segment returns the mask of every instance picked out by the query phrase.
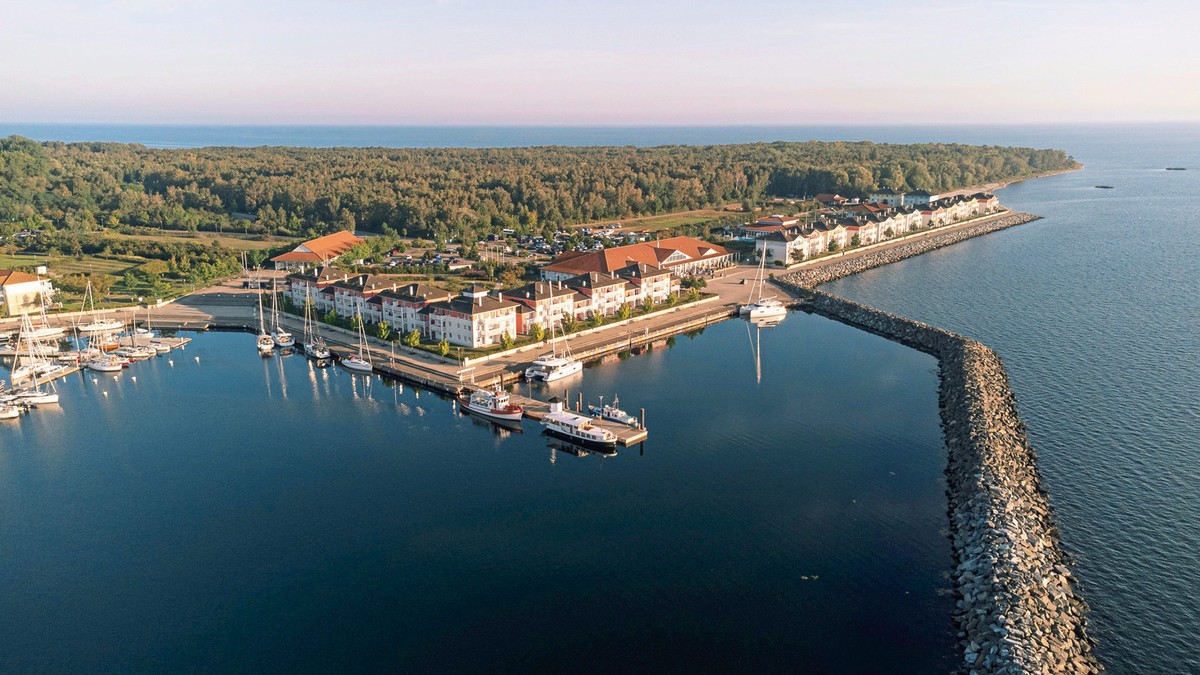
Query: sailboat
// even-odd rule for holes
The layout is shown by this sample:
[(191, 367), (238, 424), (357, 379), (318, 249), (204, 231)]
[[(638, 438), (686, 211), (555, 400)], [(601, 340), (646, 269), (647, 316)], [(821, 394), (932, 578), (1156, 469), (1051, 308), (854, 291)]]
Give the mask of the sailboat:
[(261, 355), (268, 355), (273, 351), (275, 344), (274, 340), (271, 335), (266, 333), (264, 322), (262, 302), (262, 294), (260, 290), (258, 293), (258, 313), (260, 326), (259, 334), (256, 341), (258, 350)]
[[(59, 395), (54, 389), (53, 383), (48, 379), (50, 391), (43, 390), (39, 381), (39, 377), (55, 372), (45, 366), (52, 364), (57, 371), (65, 367), (60, 364), (52, 363), (40, 358), (41, 354), (35, 347), (32, 336), (32, 324), (27, 314), (22, 316), (22, 332), (26, 340), (30, 363), (32, 383), (25, 388), (13, 391), (0, 399), (0, 403), (11, 405), (33, 405), (58, 403)], [(13, 380), (16, 379), (14, 370)]]
[(92, 321), (77, 327), (77, 332), (87, 334), (107, 332), (114, 332), (122, 330), (123, 325), (120, 321), (112, 320), (105, 320), (102, 315), (95, 314), (95, 304), (94, 293), (89, 279), (86, 286), (84, 299), (81, 307), (92, 314)]
[(319, 329), (315, 320), (312, 316), (312, 305), (307, 300), (304, 304), (304, 352), (309, 357), (319, 361), (331, 358), (331, 353), (324, 340), (319, 333)]
[(293, 347), (295, 343), (294, 339), (290, 333), (280, 326), (278, 313), (276, 284), (273, 279), (272, 286), (272, 328), (271, 337), (277, 347), (284, 349)]
[(22, 314), (21, 334), (26, 343), (26, 352), (25, 361), (23, 365), (19, 357), (14, 361), (14, 367), (10, 374), (10, 378), (13, 384), (20, 380), (40, 377), (48, 377), (68, 367), (64, 364), (53, 361), (47, 358), (43, 346), (35, 341), (38, 331), (34, 326), (28, 314)]
[[(538, 358), (525, 371), (525, 377), (529, 380), (541, 380), (545, 382), (551, 382), (581, 372), (584, 365), (571, 357), (568, 345), (564, 344), (564, 356), (559, 356), (557, 352), (557, 344), (555, 340), (555, 320), (551, 318), (551, 335), (552, 353)], [(553, 285), (550, 289), (550, 307), (553, 312)]]
[(773, 317), (784, 317), (787, 313), (786, 305), (772, 296), (764, 297), (765, 285), (765, 263), (766, 257), (765, 250), (760, 256), (760, 263), (751, 292), (752, 302), (739, 306), (739, 314), (747, 316), (752, 319), (763, 319)]
[(369, 373), (373, 371), (373, 366), (369, 359), (369, 349), (366, 342), (365, 329), (364, 323), (360, 314), (356, 314), (359, 333), (358, 353), (345, 357), (341, 360), (342, 365), (348, 369), (358, 372)]

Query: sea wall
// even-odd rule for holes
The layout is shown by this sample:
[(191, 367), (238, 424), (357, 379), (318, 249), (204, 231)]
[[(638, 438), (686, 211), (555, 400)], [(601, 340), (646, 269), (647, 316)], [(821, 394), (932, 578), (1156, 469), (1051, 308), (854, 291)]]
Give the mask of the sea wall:
[(962, 673), (1098, 673), (1101, 669), (1086, 630), (1087, 605), (1074, 589), (1074, 583), (1037, 470), (1035, 452), (1029, 444), (1002, 361), (990, 348), (963, 336), (825, 293), (806, 285), (779, 280), (779, 284), (797, 296), (805, 309), (934, 355), (939, 361), (939, 406), (949, 458), (946, 473), (954, 566), (952, 577), (956, 593), (955, 621), (962, 655)]
[(891, 247), (877, 250), (860, 255), (841, 258), (829, 258), (827, 262), (780, 276), (778, 280), (787, 284), (812, 287), (876, 267), (888, 264), (985, 234), (1040, 219), (1040, 216), (1023, 213), (1013, 213), (1007, 216), (939, 232), (935, 231), (922, 238)]

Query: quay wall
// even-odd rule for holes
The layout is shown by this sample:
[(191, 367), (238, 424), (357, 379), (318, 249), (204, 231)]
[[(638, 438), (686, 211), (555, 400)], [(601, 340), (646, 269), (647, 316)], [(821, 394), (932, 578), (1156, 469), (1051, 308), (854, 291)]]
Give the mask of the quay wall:
[(939, 408), (948, 454), (946, 473), (954, 567), (952, 577), (956, 594), (955, 620), (964, 673), (1098, 673), (1101, 668), (1086, 630), (1087, 605), (1075, 589), (1067, 558), (1062, 550), (1047, 494), (1042, 488), (1034, 453), (1019, 415), (1001, 358), (990, 348), (962, 336), (811, 288), (807, 283), (776, 281), (800, 299), (802, 308), (934, 355), (939, 361)]

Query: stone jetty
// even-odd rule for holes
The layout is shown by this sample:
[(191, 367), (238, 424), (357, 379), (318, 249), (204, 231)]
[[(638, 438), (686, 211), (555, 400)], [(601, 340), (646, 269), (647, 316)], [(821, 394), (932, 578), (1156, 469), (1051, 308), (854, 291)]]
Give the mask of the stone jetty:
[[(1097, 673), (1102, 671), (1086, 629), (1087, 605), (1075, 589), (1068, 561), (1061, 547), (1048, 497), (1042, 488), (1035, 459), (1000, 357), (987, 346), (954, 333), (815, 290), (814, 285), (883, 263), (846, 260), (851, 271), (835, 270), (829, 278), (825, 269), (806, 270), (776, 279), (776, 283), (795, 295), (805, 309), (904, 344), (935, 356), (940, 363), (939, 394), (941, 421), (948, 451), (947, 481), (956, 595), (955, 620), (962, 658), (961, 673)], [(913, 243), (922, 252), (947, 244)], [(897, 259), (899, 248), (871, 255)], [(1035, 218), (1014, 213), (1012, 225)]]

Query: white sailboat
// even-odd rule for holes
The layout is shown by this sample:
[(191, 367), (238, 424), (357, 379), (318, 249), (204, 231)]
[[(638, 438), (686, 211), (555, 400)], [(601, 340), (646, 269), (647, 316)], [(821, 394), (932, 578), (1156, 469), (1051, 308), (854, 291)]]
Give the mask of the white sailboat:
[(342, 365), (348, 369), (356, 372), (369, 373), (373, 371), (373, 366), (370, 360), (369, 351), (366, 340), (364, 323), (360, 314), (356, 314), (359, 333), (358, 351), (357, 354), (348, 356), (341, 360)]
[(276, 346), (282, 349), (290, 348), (294, 346), (295, 342), (294, 337), (280, 325), (278, 313), (276, 283), (273, 279), (272, 284), (272, 329), (271, 336)]
[(785, 317), (788, 311), (785, 304), (772, 296), (764, 297), (765, 285), (765, 262), (766, 258), (765, 251), (760, 257), (760, 263), (751, 292), (752, 302), (739, 306), (739, 313), (752, 319), (764, 319), (774, 317)]
[[(529, 380), (540, 380), (548, 383), (583, 371), (583, 365), (580, 361), (573, 359), (570, 354), (569, 346), (564, 343), (564, 354), (560, 357), (557, 352), (557, 343), (555, 339), (555, 320), (551, 318), (551, 335), (552, 353), (538, 358), (525, 370), (525, 377)], [(550, 307), (553, 312), (553, 286), (550, 288)]]
[[(32, 324), (27, 314), (22, 316), (22, 330), (27, 344), (31, 383), (25, 388), (11, 392), (0, 399), (0, 403), (11, 405), (29, 405), (52, 404), (59, 402), (59, 397), (49, 376), (66, 366), (48, 361), (35, 345), (32, 336), (33, 331)], [(49, 383), (50, 390), (42, 389), (41, 380)], [(16, 371), (14, 371), (12, 380), (16, 381)]]
[(85, 289), (85, 296), (82, 304), (82, 308), (90, 313), (92, 320), (88, 323), (77, 326), (77, 332), (84, 334), (88, 334), (106, 332), (114, 332), (119, 331), (123, 328), (123, 324), (119, 321), (106, 319), (101, 315), (96, 314), (94, 294), (91, 284), (89, 280)]
[(274, 350), (275, 343), (271, 335), (266, 333), (264, 322), (262, 300), (262, 293), (260, 289), (258, 293), (258, 313), (260, 326), (259, 334), (256, 342), (259, 353), (263, 355), (268, 355)]
[(324, 340), (320, 335), (317, 323), (313, 317), (311, 303), (306, 301), (304, 305), (304, 351), (307, 356), (319, 361), (329, 359), (332, 355)]

